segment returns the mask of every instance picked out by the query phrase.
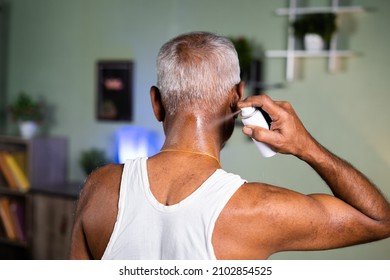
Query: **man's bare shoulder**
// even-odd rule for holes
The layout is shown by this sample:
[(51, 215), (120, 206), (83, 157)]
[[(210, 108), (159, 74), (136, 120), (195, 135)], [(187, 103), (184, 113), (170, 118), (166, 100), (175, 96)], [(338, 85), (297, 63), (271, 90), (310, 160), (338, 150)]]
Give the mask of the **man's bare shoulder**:
[[(213, 241), (217, 257), (223, 259), (266, 259), (277, 250), (280, 238), (290, 239), (285, 233), (287, 228), (291, 227), (290, 223), (295, 221), (295, 215), (300, 207), (298, 204), (311, 198), (288, 189), (263, 183), (251, 182), (241, 186), (228, 202), (218, 219), (216, 225), (216, 230)], [(229, 243), (229, 251), (225, 248)]]
[(117, 214), (117, 207), (119, 196), (119, 192), (123, 169), (123, 165), (117, 164), (109, 164), (96, 170), (89, 175), (86, 180), (77, 205), (76, 218), (73, 241), (73, 258), (85, 258), (80, 256), (80, 250), (75, 247), (84, 248), (88, 243), (88, 249), (83, 250), (95, 259), (100, 259), (104, 252), (113, 229)]
[(122, 174), (123, 170), (123, 164), (108, 164), (98, 169), (93, 172), (86, 178), (83, 189), (80, 195), (80, 199), (79, 204), (82, 204), (98, 202), (99, 203), (101, 199), (108, 198), (119, 194), (119, 188)]
[(284, 189), (263, 183), (244, 183), (231, 198), (221, 213), (216, 223), (213, 239), (214, 250), (218, 259), (267, 259), (273, 250), (272, 245), (269, 241), (275, 233), (273, 224), (279, 210), (273, 201), (281, 199), (277, 197), (283, 196)]
[(307, 206), (312, 205), (315, 201), (311, 195), (306, 195), (287, 188), (272, 185), (264, 183), (254, 182), (250, 182), (243, 185), (232, 198), (230, 202), (232, 209), (240, 209), (240, 212), (247, 211), (247, 215), (259, 216), (260, 213), (265, 218), (271, 219), (275, 217), (279, 217), (289, 211)]
[(120, 181), (123, 170), (123, 164), (113, 164), (111, 163), (97, 169), (90, 174), (87, 178), (85, 184), (87, 186), (93, 186), (97, 187), (103, 184), (106, 185), (111, 185), (109, 184), (113, 182), (114, 179), (115, 182)]
[(270, 200), (281, 199), (286, 196), (287, 198), (291, 191), (285, 188), (280, 187), (264, 183), (258, 182), (248, 182), (241, 186), (233, 198), (235, 201), (242, 203), (242, 207), (248, 207), (252, 208), (257, 205), (264, 206), (264, 202)]
[(293, 191), (283, 188), (263, 183), (253, 182), (249, 182), (242, 185), (232, 197), (227, 204), (220, 216), (221, 220), (225, 218), (229, 221), (230, 226), (235, 224), (239, 228), (246, 228), (250, 225), (252, 229), (264, 229), (265, 225), (279, 215), (278, 212), (284, 212), (287, 205), (286, 201), (291, 199), (291, 194)]

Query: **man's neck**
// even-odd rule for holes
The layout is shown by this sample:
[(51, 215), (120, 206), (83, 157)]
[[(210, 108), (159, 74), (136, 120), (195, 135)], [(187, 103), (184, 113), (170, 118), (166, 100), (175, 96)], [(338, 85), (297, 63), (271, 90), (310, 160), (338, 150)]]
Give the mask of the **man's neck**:
[(210, 119), (199, 115), (185, 114), (187, 115), (177, 116), (173, 119), (168, 118), (167, 122), (171, 122), (165, 127), (170, 127), (166, 131), (166, 139), (162, 149), (173, 149), (184, 150), (209, 154), (219, 159), (219, 155), (221, 146), (221, 138), (218, 132), (218, 128), (213, 123)]

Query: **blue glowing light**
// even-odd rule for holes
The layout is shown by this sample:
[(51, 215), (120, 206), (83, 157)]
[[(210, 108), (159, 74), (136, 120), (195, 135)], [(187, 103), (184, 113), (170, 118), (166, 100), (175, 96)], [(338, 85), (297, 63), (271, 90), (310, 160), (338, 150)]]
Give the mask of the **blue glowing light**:
[(117, 160), (118, 163), (124, 163), (126, 159), (136, 158), (137, 157), (149, 157), (159, 152), (162, 146), (163, 142), (163, 138), (160, 133), (146, 128), (140, 127), (130, 126), (126, 126), (119, 129), (116, 134)]

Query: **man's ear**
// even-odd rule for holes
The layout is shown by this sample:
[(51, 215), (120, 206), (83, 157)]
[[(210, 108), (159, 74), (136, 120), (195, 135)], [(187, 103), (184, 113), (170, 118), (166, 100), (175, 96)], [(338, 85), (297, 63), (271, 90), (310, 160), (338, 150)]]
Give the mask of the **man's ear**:
[(160, 122), (164, 121), (165, 117), (165, 109), (162, 103), (161, 96), (161, 94), (159, 90), (156, 86), (152, 86), (150, 90), (150, 94), (153, 111), (157, 120)]
[(244, 83), (242, 80), (240, 83), (236, 85), (232, 91), (231, 101), (231, 105), (230, 103), (233, 112), (238, 111), (237, 104), (240, 100), (242, 100), (244, 93)]
[(244, 81), (240, 81), (240, 82), (237, 87), (238, 94), (239, 96), (239, 100), (237, 101), (241, 101), (243, 99), (244, 93), (245, 84)]

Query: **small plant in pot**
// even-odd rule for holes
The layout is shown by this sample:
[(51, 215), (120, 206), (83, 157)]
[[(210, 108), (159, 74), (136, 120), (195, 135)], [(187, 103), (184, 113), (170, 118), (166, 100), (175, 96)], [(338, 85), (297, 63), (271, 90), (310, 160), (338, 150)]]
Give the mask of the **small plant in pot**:
[(11, 115), (12, 119), (18, 123), (20, 131), (22, 137), (28, 139), (33, 137), (36, 135), (39, 124), (43, 119), (43, 104), (39, 102), (34, 100), (30, 95), (24, 92), (20, 92), (17, 98), (8, 108)]
[(98, 168), (108, 163), (106, 156), (104, 151), (96, 148), (91, 148), (91, 149), (83, 151), (81, 153), (79, 160), (79, 162), (82, 168), (86, 175), (88, 175)]
[(329, 49), (329, 48), (333, 33), (337, 30), (336, 19), (336, 15), (333, 13), (316, 13), (314, 14), (306, 14), (299, 17), (292, 23), (293, 30), (296, 38), (301, 41), (306, 50), (311, 50), (309, 45), (311, 41), (309, 40), (315, 40), (315, 38), (322, 38), (324, 44), (315, 50), (325, 49)]

